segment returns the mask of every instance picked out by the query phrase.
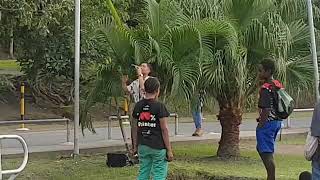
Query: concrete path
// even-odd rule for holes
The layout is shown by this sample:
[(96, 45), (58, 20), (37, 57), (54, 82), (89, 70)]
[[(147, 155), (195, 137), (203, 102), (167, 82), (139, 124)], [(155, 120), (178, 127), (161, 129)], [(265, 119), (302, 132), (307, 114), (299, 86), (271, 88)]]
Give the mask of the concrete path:
[[(34, 132), (14, 132), (11, 134), (17, 134), (22, 136), (26, 141), (28, 145), (29, 149), (31, 153), (36, 152), (65, 151), (72, 150), (73, 146), (72, 144), (66, 144), (66, 130), (58, 130), (56, 131)], [(81, 135), (80, 140), (80, 149), (100, 148), (107, 147), (113, 147), (123, 146), (122, 136), (119, 128), (115, 127), (112, 130), (112, 139), (110, 140), (107, 139), (107, 128), (97, 128), (95, 134), (85, 131), (85, 136)], [(191, 135), (194, 130), (194, 123), (181, 123), (179, 126), (179, 135), (174, 137), (174, 124), (170, 124), (170, 130), (171, 140), (175, 142), (184, 141), (193, 141), (215, 139), (220, 139), (221, 128), (219, 122), (211, 122), (202, 124), (206, 132), (203, 137), (192, 137)], [(284, 134), (297, 133), (302, 133), (307, 131), (310, 124), (310, 120), (292, 120), (292, 128), (288, 130), (283, 131)], [(17, 154), (22, 153), (22, 149), (20, 144), (12, 140), (2, 140), (3, 154)], [(256, 122), (252, 121), (245, 121), (240, 127), (241, 132), (240, 134), (241, 138), (250, 137), (255, 137)], [(126, 129), (127, 137), (130, 138), (130, 134), (129, 127), (124, 128)], [(72, 130), (70, 135), (73, 135), (73, 131)], [(71, 141), (74, 138), (71, 136)]]

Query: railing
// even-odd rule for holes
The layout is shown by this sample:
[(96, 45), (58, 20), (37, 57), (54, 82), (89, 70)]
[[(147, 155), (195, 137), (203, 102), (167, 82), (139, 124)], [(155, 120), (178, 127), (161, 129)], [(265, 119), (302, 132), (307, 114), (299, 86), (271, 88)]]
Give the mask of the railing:
[[(28, 149), (27, 145), (25, 141), (21, 136), (15, 135), (0, 135), (0, 180), (4, 179), (3, 178), (3, 175), (8, 175), (9, 177), (9, 179), (7, 180), (13, 180), (23, 171), (26, 166), (28, 162)], [(24, 158), (22, 163), (18, 169), (10, 170), (2, 170), (2, 158), (1, 160), (2, 152), (1, 154), (2, 149), (1, 144), (1, 140), (3, 140), (4, 139), (15, 139), (19, 141), (22, 145), (24, 152)]]
[[(110, 116), (108, 117), (107, 128), (107, 136), (108, 140), (111, 140), (112, 139), (111, 135), (112, 137), (111, 133), (112, 135), (112, 129), (111, 125), (112, 126), (111, 122), (115, 120), (118, 120), (118, 116)], [(127, 115), (123, 115), (125, 116), (120, 116), (120, 117), (123, 121), (124, 119), (128, 120), (129, 118), (129, 116)]]
[[(111, 135), (112, 130), (111, 123), (113, 121), (118, 120), (118, 116), (112, 115), (114, 116), (110, 116), (108, 117), (107, 128), (107, 136), (108, 140), (111, 140), (112, 139)], [(177, 113), (172, 113), (171, 112), (170, 117), (174, 117), (175, 121), (175, 135), (179, 135), (179, 117)], [(126, 119), (127, 121), (130, 117), (127, 115), (123, 115), (125, 116), (120, 116), (121, 119), (124, 120)]]
[[(306, 109), (294, 109), (293, 113), (294, 112), (311, 112), (315, 109), (313, 108), (308, 108)], [(291, 120), (290, 115), (287, 120), (286, 128), (291, 128), (292, 127), (291, 124)]]
[(67, 138), (66, 136), (67, 143), (71, 143), (70, 138), (70, 119), (64, 118), (62, 119), (47, 119), (31, 120), (10, 120), (0, 121), (0, 125), (4, 125), (17, 124), (22, 124), (20, 123), (27, 124), (42, 124), (46, 123), (61, 122), (66, 122)]

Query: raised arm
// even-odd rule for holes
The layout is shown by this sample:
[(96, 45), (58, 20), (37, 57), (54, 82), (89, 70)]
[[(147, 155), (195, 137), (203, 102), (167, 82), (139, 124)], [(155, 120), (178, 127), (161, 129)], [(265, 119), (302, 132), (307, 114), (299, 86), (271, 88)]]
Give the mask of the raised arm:
[(127, 84), (126, 84), (128, 80), (128, 75), (124, 75), (122, 78), (122, 88), (123, 90), (126, 94), (130, 94), (130, 92), (129, 92)]

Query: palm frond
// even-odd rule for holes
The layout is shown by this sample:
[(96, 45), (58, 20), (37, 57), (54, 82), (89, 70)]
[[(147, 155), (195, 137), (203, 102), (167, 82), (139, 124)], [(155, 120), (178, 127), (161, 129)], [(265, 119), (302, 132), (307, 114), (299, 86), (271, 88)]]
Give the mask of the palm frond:
[(184, 25), (186, 26), (177, 27), (169, 30), (160, 42), (160, 46), (161, 52), (160, 51), (161, 58), (158, 63), (167, 68), (171, 74), (173, 78), (173, 83), (171, 89), (171, 96), (189, 99), (195, 85), (200, 75), (200, 71), (199, 60), (202, 48), (201, 43), (201, 38), (200, 33), (194, 26), (188, 25)]
[(167, 0), (161, 0), (159, 3), (155, 0), (145, 0), (146, 2), (145, 13), (147, 17), (148, 21), (147, 20), (150, 30), (151, 28), (151, 35), (156, 41), (160, 40), (163, 35), (165, 35), (166, 31), (171, 28), (185, 24), (186, 24), (187, 20), (187, 19), (184, 15), (181, 8), (180, 7), (175, 1)]
[(220, 0), (177, 0), (183, 10), (184, 14), (191, 19), (195, 21), (199, 21), (207, 18), (210, 19), (220, 19), (223, 17), (222, 4)]
[(306, 2), (305, 0), (282, 0), (277, 6), (279, 12), (283, 20), (288, 23), (302, 19), (307, 18), (307, 14), (306, 9), (307, 9)]
[(122, 74), (119, 69), (117, 69), (116, 64), (110, 60), (106, 60), (104, 64), (100, 64), (97, 68), (98, 70), (96, 76), (94, 80), (88, 87), (87, 94), (85, 99), (86, 100), (82, 102), (80, 118), (80, 122), (82, 129), (87, 128), (91, 131), (95, 132), (93, 125), (93, 120), (91, 119), (90, 110), (96, 103), (104, 103), (108, 100), (113, 97), (123, 97), (123, 91), (119, 91), (119, 89), (122, 89), (121, 84), (121, 80)]
[(275, 0), (225, 0), (223, 5), (224, 9), (224, 13), (225, 17), (229, 19), (239, 30), (244, 29), (250, 24), (253, 19), (260, 19), (264, 17), (264, 15), (270, 12), (273, 12), (275, 8)]

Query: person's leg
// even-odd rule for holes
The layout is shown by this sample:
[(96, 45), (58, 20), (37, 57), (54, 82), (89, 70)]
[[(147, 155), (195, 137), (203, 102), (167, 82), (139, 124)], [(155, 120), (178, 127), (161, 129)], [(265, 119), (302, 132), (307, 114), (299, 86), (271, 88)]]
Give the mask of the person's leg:
[(192, 114), (193, 120), (196, 128), (195, 132), (191, 135), (193, 136), (197, 136), (198, 130), (197, 126), (198, 128), (197, 120), (197, 112), (193, 111), (192, 110)]
[[(136, 139), (137, 137), (133, 135), (133, 132), (136, 132), (137, 128), (137, 120), (131, 117), (131, 115), (133, 111), (133, 109), (135, 105), (134, 103), (131, 103), (129, 107), (129, 113), (131, 118), (128, 120), (130, 121), (131, 133), (130, 131), (131, 136), (132, 150), (135, 149), (137, 150), (137, 147), (134, 147), (134, 142), (136, 142)], [(137, 152), (133, 152), (131, 153), (135, 153)]]
[(145, 145), (141, 145), (138, 147), (139, 155), (139, 161), (140, 165), (139, 174), (137, 180), (149, 180), (150, 178), (152, 166), (152, 154), (150, 153), (150, 149), (152, 149)]
[(197, 113), (193, 111), (192, 114), (193, 119), (196, 129), (198, 125), (197, 122)]
[(273, 156), (273, 153), (259, 153), (260, 156), (266, 169), (267, 173), (267, 180), (275, 180), (275, 164)]
[(257, 128), (256, 132), (257, 146), (257, 150), (266, 169), (267, 173), (267, 180), (275, 180), (275, 164), (273, 156), (274, 150), (274, 136), (276, 135), (275, 130), (276, 132), (275, 127), (277, 127), (272, 124), (274, 123), (269, 121), (265, 123), (263, 127), (259, 128)]
[(164, 149), (160, 150), (153, 150), (153, 157), (152, 170), (153, 180), (165, 180), (167, 176), (168, 168), (168, 163), (166, 159), (166, 152), (168, 152)]
[(201, 112), (195, 112), (195, 120), (194, 118), (196, 128), (199, 129), (203, 128), (202, 127), (202, 117)]
[(312, 180), (319, 180), (320, 178), (320, 161), (317, 161), (313, 160), (312, 163)]

